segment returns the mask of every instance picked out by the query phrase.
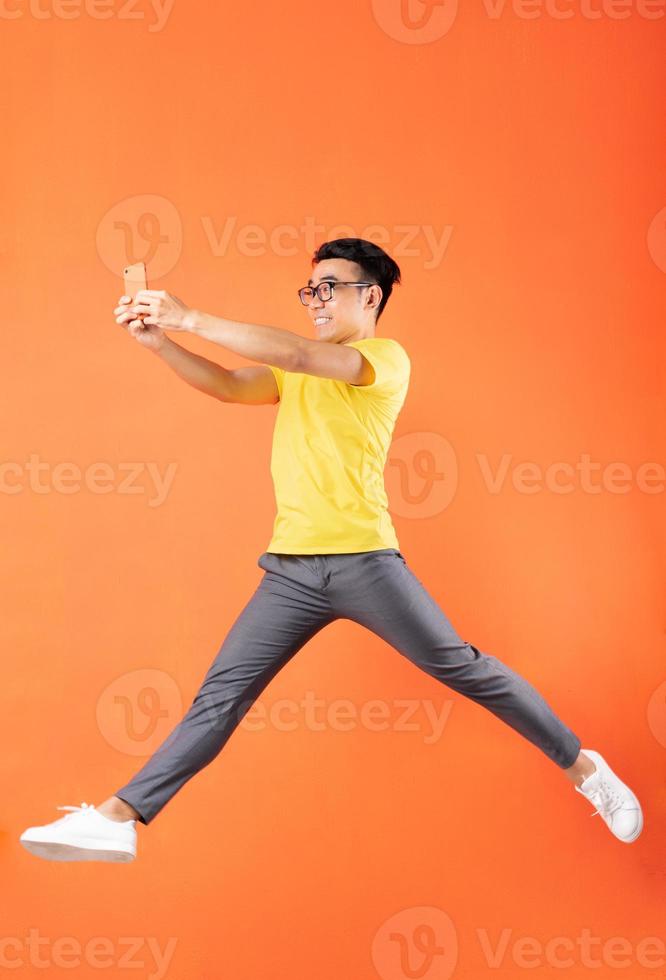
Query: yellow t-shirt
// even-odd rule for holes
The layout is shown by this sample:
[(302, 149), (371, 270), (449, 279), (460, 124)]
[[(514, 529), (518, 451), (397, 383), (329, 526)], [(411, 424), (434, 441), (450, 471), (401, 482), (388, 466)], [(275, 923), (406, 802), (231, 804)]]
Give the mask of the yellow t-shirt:
[(400, 548), (389, 513), (383, 471), (395, 423), (406, 396), (411, 368), (409, 357), (398, 341), (390, 338), (368, 337), (345, 344), (359, 349), (375, 368), (375, 381), (367, 386), (355, 386), (343, 381), (288, 371), (270, 365), (281, 393), (272, 444), (271, 467), (277, 510), (269, 552), (295, 554), (326, 554), (359, 552), (385, 548)]

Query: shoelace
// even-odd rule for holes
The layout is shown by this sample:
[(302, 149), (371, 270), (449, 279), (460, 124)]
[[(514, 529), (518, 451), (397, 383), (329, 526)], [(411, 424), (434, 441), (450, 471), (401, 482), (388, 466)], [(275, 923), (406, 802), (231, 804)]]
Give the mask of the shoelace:
[[(77, 812), (81, 812), (86, 809), (95, 809), (95, 804), (88, 804), (84, 802), (78, 807), (69, 805), (56, 807), (57, 809), (62, 810), (67, 810)], [(69, 817), (72, 814), (68, 814)]]
[(605, 819), (609, 820), (614, 812), (621, 808), (623, 804), (622, 796), (616, 791), (600, 776), (598, 788), (590, 791), (589, 798), (597, 808), (590, 816), (601, 815)]

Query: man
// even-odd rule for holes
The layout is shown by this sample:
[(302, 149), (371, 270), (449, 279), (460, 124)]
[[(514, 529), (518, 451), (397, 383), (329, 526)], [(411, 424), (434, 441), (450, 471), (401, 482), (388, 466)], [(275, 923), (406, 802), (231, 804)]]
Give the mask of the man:
[[(28, 828), (19, 839), (30, 852), (46, 859), (128, 861), (136, 856), (136, 821), (148, 825), (183, 784), (215, 758), (256, 698), (276, 674), (321, 628), (343, 617), (364, 625), (433, 677), (493, 712), (544, 752), (595, 807), (617, 839), (632, 843), (640, 834), (643, 822), (639, 801), (597, 751), (581, 749), (581, 742), (529, 683), (498, 660), (460, 639), (441, 609), (409, 568), (400, 548), (388, 510), (382, 475), (395, 423), (406, 396), (410, 374), (409, 357), (398, 340), (376, 336), (376, 325), (401, 274), (398, 265), (379, 247), (362, 239), (348, 238), (325, 243), (314, 253), (312, 279), (298, 291), (315, 331), (314, 341), (275, 327), (235, 322), (193, 310), (167, 292), (148, 290), (121, 299), (115, 317), (139, 343), (159, 356), (186, 382), (224, 402), (251, 404), (279, 403), (271, 459), (277, 509), (271, 542), (257, 562), (265, 575), (230, 630), (187, 714), (137, 774), (99, 806), (61, 807), (72, 812), (48, 825)], [(230, 371), (177, 345), (164, 331), (190, 332), (259, 363)]]

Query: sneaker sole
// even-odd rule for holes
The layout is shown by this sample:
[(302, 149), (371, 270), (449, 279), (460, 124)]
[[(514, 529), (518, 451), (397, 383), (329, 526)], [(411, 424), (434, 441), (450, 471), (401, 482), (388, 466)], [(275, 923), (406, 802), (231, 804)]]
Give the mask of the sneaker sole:
[[(638, 812), (639, 818), (639, 822), (637, 827), (633, 834), (629, 837), (621, 837), (611, 831), (616, 838), (622, 842), (629, 843), (634, 842), (641, 834), (644, 825), (642, 808), (638, 799), (633, 791), (624, 783), (617, 776), (611, 768), (611, 771), (620, 784), (633, 801)], [(593, 750), (582, 750), (594, 759), (596, 766), (599, 766), (599, 760), (604, 758), (597, 752)]]
[(636, 840), (640, 835), (643, 829), (643, 819), (642, 810), (639, 810), (639, 822), (637, 827), (635, 831), (631, 837), (618, 837), (618, 839), (626, 843), (630, 843)]
[(37, 856), (48, 860), (61, 861), (104, 861), (118, 863), (125, 863), (133, 861), (136, 855), (129, 851), (108, 848), (108, 842), (97, 844), (92, 844), (86, 847), (57, 842), (40, 841), (20, 839), (20, 842), (27, 851)]

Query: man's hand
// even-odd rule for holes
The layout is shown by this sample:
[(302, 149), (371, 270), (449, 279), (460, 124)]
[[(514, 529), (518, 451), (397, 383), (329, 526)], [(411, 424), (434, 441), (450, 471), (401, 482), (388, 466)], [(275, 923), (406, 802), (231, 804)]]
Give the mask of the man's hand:
[(163, 330), (187, 331), (190, 327), (184, 323), (186, 315), (192, 311), (179, 299), (166, 291), (148, 290), (139, 290), (134, 300), (134, 305), (130, 308), (134, 314), (142, 317), (144, 325), (155, 326)]
[[(145, 334), (149, 332), (175, 330), (179, 332), (188, 332), (225, 347), (232, 352), (264, 364), (273, 365), (289, 371), (297, 370), (304, 339), (298, 334), (275, 327), (240, 322), (212, 316), (194, 308), (188, 308), (181, 300), (165, 291), (149, 290), (138, 290), (133, 302), (119, 307), (115, 312), (119, 314), (118, 321), (130, 320), (129, 331), (140, 342), (146, 341)], [(169, 344), (169, 337), (164, 337), (164, 342)]]
[(143, 346), (156, 352), (162, 349), (168, 338), (162, 329), (154, 325), (144, 326), (141, 318), (137, 318), (132, 309), (132, 299), (128, 296), (120, 296), (119, 305), (114, 311), (116, 322), (126, 328), (127, 332)]

